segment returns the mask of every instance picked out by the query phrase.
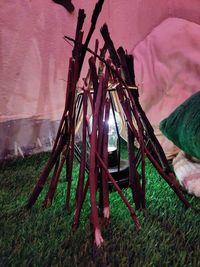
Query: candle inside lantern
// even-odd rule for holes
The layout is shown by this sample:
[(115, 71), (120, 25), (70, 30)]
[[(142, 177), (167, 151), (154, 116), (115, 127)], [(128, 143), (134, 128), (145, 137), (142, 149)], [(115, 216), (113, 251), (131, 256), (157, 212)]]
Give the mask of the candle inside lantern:
[[(118, 134), (119, 133), (120, 134), (122, 130), (122, 121), (120, 116), (118, 112), (111, 110), (110, 109), (108, 124), (109, 128), (108, 135), (108, 152), (111, 153), (117, 150)], [(91, 115), (89, 126), (90, 132), (91, 134), (92, 129), (92, 125), (93, 117)], [(114, 116), (113, 114), (114, 112)], [(118, 128), (118, 132), (117, 131)]]
[[(118, 134), (120, 134), (122, 130), (122, 121), (120, 116), (118, 112), (114, 111), (114, 115), (113, 112), (111, 109), (108, 122), (109, 129), (108, 136), (108, 152), (111, 153), (116, 150), (117, 150)], [(118, 132), (117, 134), (117, 129), (118, 127)]]

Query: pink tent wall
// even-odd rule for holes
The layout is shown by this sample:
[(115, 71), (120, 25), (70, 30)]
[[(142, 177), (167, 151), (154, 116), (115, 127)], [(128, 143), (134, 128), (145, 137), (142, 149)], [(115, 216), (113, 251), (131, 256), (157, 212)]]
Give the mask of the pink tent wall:
[[(87, 15), (84, 31), (87, 32), (90, 22), (90, 17), (96, 1), (92, 0), (85, 1), (81, 0), (74, 0), (75, 11), (71, 14), (66, 11), (63, 7), (55, 4), (50, 0), (42, 0), (26, 1), (22, 0), (14, 1), (2, 0), (0, 4), (0, 33), (1, 37), (0, 52), (0, 77), (1, 81), (0, 86), (1, 90), (0, 107), (0, 122), (3, 126), (0, 131), (0, 157), (7, 157), (14, 152), (16, 155), (22, 151), (29, 147), (31, 151), (37, 151), (44, 150), (50, 146), (48, 144), (54, 136), (57, 128), (57, 123), (62, 113), (63, 109), (67, 75), (68, 61), (71, 51), (71, 46), (63, 41), (63, 35), (74, 36), (77, 16), (79, 8), (84, 8)], [(174, 17), (183, 18), (200, 24), (200, 15), (199, 17), (200, 3), (198, 0), (178, 0), (174, 1), (146, 0), (135, 0), (131, 1), (113, 0), (106, 0), (98, 22), (96, 31), (89, 47), (93, 47), (95, 38), (102, 40), (98, 31), (104, 22), (108, 24), (112, 38), (116, 47), (123, 45), (129, 52), (134, 53), (134, 48), (158, 25), (165, 19), (169, 17)], [(87, 61), (83, 70), (83, 77), (87, 70)], [(23, 119), (29, 120), (24, 127)]]

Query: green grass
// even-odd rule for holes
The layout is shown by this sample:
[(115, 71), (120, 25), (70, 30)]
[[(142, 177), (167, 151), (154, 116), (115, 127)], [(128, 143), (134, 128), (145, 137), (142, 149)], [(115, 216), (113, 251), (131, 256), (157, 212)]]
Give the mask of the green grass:
[[(90, 207), (88, 195), (81, 216), (81, 223), (79, 228), (74, 234), (71, 229), (74, 206), (74, 191), (78, 169), (78, 163), (74, 163), (74, 180), (72, 194), (72, 204), (69, 213), (65, 209), (65, 195), (66, 191), (65, 170), (63, 170), (54, 201), (52, 206), (47, 209), (41, 207), (47, 188), (46, 186), (33, 208), (29, 212), (24, 208), (39, 173), (44, 166), (48, 158), (48, 154), (41, 154), (26, 158), (0, 163), (0, 205), (1, 209), (0, 220), (0, 266), (125, 266), (180, 266), (195, 267), (200, 266), (200, 214), (186, 209), (166, 183), (147, 161), (147, 208), (146, 212), (137, 211), (137, 215), (142, 226), (142, 230), (137, 232), (130, 216), (129, 212), (116, 192), (110, 193), (111, 211), (111, 220), (108, 228), (102, 227), (102, 232), (105, 242), (103, 249), (97, 250), (93, 245), (93, 237), (89, 222)], [(194, 206), (200, 208), (200, 200), (186, 194), (186, 196)], [(128, 199), (132, 202), (130, 189), (123, 191)]]

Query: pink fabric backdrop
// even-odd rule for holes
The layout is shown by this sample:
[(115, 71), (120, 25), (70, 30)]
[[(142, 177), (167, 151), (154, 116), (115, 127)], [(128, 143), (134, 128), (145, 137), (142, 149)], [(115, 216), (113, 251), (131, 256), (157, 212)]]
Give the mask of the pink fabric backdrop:
[[(68, 61), (71, 51), (71, 47), (62, 40), (63, 35), (74, 36), (78, 10), (80, 8), (84, 8), (87, 14), (87, 18), (85, 24), (85, 31), (87, 32), (90, 22), (90, 17), (96, 1), (89, 0), (85, 1), (81, 0), (73, 0), (75, 10), (73, 14), (69, 14), (63, 7), (55, 4), (50, 0), (19, 1), (1, 0), (0, 5), (0, 88), (1, 92), (0, 105), (0, 122), (10, 121), (27, 118), (36, 119), (40, 119), (59, 120), (63, 109), (67, 75)], [(123, 45), (128, 51), (133, 53), (135, 46), (147, 36), (151, 31), (155, 27), (165, 19), (169, 17), (178, 17), (186, 19), (200, 24), (200, 15), (199, 17), (200, 4), (199, 0), (177, 0), (171, 1), (149, 0), (148, 1), (142, 0), (124, 1), (120, 0), (106, 0), (102, 12), (98, 21), (96, 32), (89, 47), (93, 47), (96, 36), (101, 41), (99, 30), (103, 23), (107, 22), (111, 35), (116, 46)], [(163, 102), (158, 102), (162, 109), (161, 117), (158, 113), (154, 119), (154, 97), (150, 98), (146, 95), (141, 96), (143, 105), (148, 112), (149, 118), (156, 122), (170, 110), (163, 108)], [(6, 146), (15, 141), (25, 147), (31, 144), (32, 140), (28, 139), (24, 144), (23, 131), (18, 131), (9, 136), (6, 142)], [(8, 129), (1, 134), (0, 138), (1, 144), (0, 151), (6, 148), (1, 145), (5, 142)], [(137, 80), (141, 82), (140, 63), (136, 62), (137, 70)], [(155, 92), (149, 88), (149, 83), (144, 82), (143, 89), (144, 92)], [(87, 69), (87, 62), (83, 70), (83, 76)], [(179, 101), (186, 96), (181, 94)], [(173, 105), (173, 94), (172, 96), (171, 108)], [(149, 89), (145, 89), (146, 84)], [(168, 47), (170, 50), (170, 42)], [(163, 81), (159, 80), (159, 84)]]
[(151, 121), (154, 125), (158, 125), (160, 121), (170, 114), (174, 109), (192, 94), (200, 90), (200, 83), (199, 79), (200, 75), (200, 37), (200, 25), (183, 19), (173, 18), (169, 18), (165, 20), (158, 26), (142, 41), (138, 44), (134, 50), (135, 66), (136, 79), (139, 88), (141, 104), (148, 115)]
[(181, 103), (194, 93), (200, 90), (200, 83), (199, 79), (200, 75), (200, 37), (200, 25), (180, 18), (168, 18), (159, 25), (155, 27), (149, 35), (135, 47), (134, 51), (136, 80), (139, 88), (141, 104), (155, 130), (155, 132), (163, 147), (166, 154), (169, 158), (173, 157), (178, 151), (176, 147), (166, 138), (159, 132), (159, 122), (166, 117)]

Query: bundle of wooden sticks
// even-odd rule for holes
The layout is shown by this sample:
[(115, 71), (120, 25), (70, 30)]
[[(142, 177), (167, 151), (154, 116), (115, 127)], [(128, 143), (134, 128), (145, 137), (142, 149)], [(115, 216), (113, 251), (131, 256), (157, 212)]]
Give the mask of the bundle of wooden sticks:
[[(52, 203), (63, 167), (66, 166), (67, 179), (66, 208), (69, 209), (70, 201), (73, 165), (76, 145), (75, 143), (76, 111), (77, 85), (86, 52), (92, 55), (89, 60), (89, 73), (81, 89), (82, 93), (82, 144), (79, 156), (80, 166), (79, 177), (73, 177), (78, 180), (76, 192), (74, 220), (73, 225), (74, 230), (78, 227), (81, 211), (86, 194), (89, 189), (90, 193), (91, 209), (91, 222), (93, 226), (95, 243), (100, 247), (103, 241), (101, 234), (99, 219), (99, 207), (101, 207), (101, 215), (107, 223), (110, 216), (108, 181), (110, 181), (119, 194), (129, 210), (137, 229), (140, 229), (140, 225), (133, 208), (125, 196), (117, 183), (110, 173), (108, 167), (108, 121), (111, 103), (109, 91), (110, 84), (114, 84), (117, 96), (126, 122), (127, 132), (129, 167), (129, 185), (133, 193), (133, 199), (136, 209), (145, 209), (145, 157), (149, 158), (153, 165), (174, 191), (187, 208), (191, 206), (182, 193), (173, 172), (171, 170), (162, 148), (154, 135), (153, 129), (140, 105), (139, 100), (138, 91), (135, 84), (133, 66), (133, 56), (127, 55), (122, 46), (116, 51), (109, 34), (108, 28), (106, 24), (100, 29), (105, 43), (102, 49), (98, 49), (98, 41), (96, 41), (95, 52), (88, 48), (89, 42), (94, 31), (97, 19), (102, 9), (103, 1), (99, 0), (96, 5), (91, 20), (91, 27), (86, 38), (86, 42), (82, 44), (83, 36), (82, 28), (85, 17), (84, 9), (79, 11), (75, 40), (66, 36), (65, 39), (74, 43), (74, 48), (69, 62), (68, 81), (66, 91), (65, 108), (50, 157), (44, 169), (40, 175), (27, 204), (27, 208), (31, 208), (34, 204), (42, 190), (45, 183), (52, 169), (53, 173), (47, 194), (43, 203), (44, 207), (48, 207)], [(141, 160), (141, 176), (137, 168), (134, 141), (138, 141)], [(91, 107), (93, 119), (90, 132), (88, 129), (88, 105), (92, 106)], [(97, 202), (97, 193), (99, 189), (101, 192), (101, 206)], [(89, 160), (86, 156), (86, 148), (89, 139)], [(86, 170), (88, 170), (88, 177), (86, 181)], [(106, 59), (107, 50), (110, 57)]]

